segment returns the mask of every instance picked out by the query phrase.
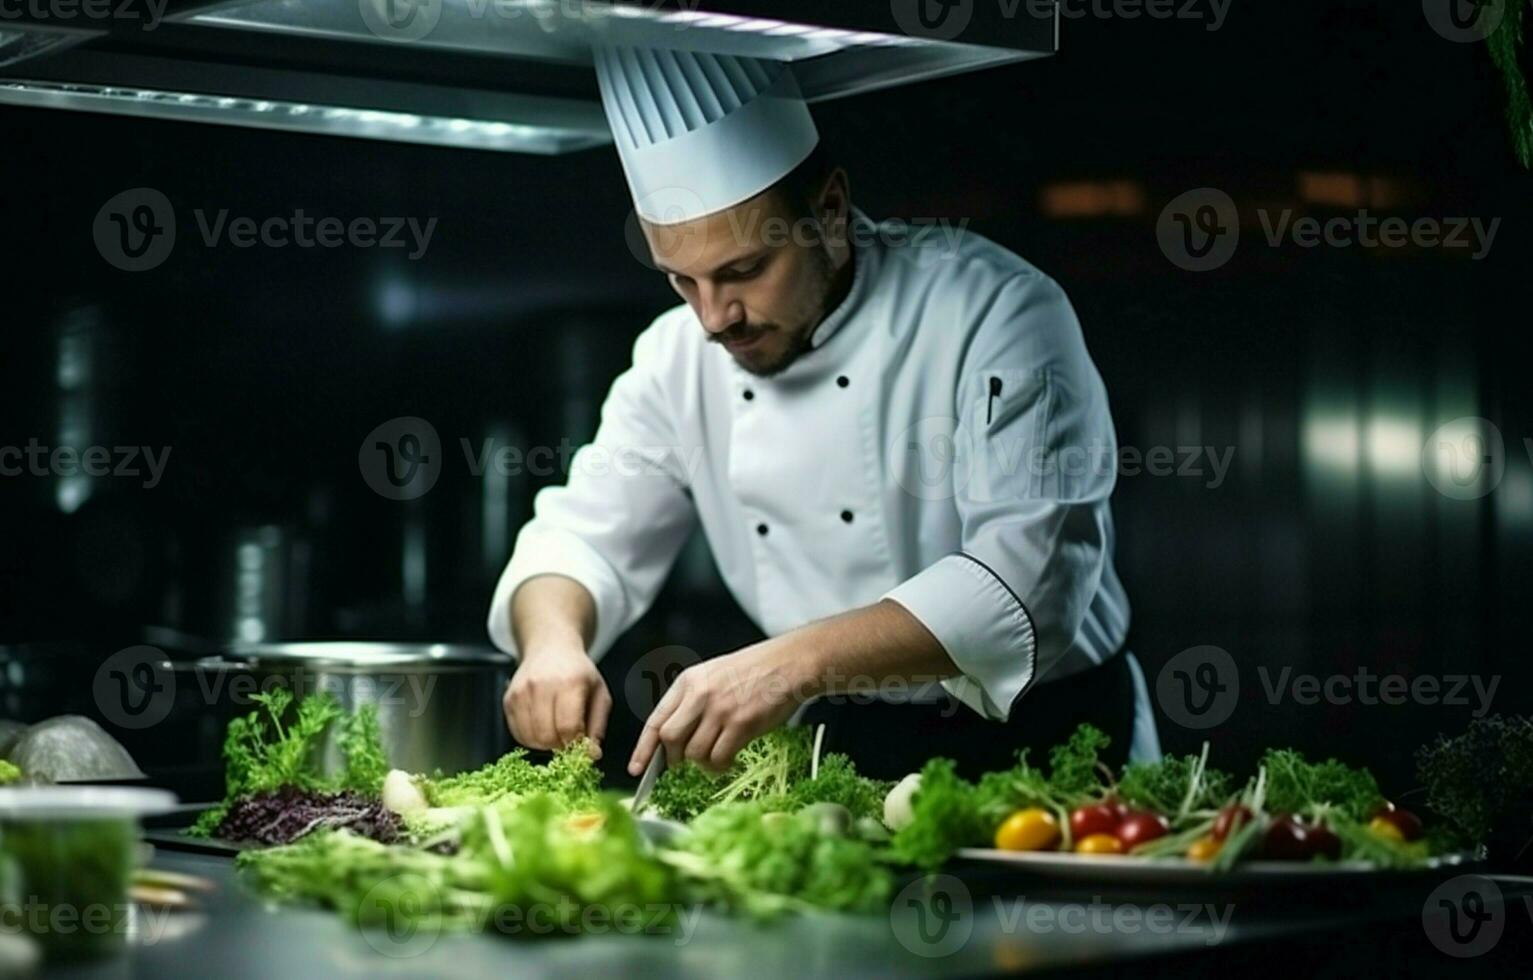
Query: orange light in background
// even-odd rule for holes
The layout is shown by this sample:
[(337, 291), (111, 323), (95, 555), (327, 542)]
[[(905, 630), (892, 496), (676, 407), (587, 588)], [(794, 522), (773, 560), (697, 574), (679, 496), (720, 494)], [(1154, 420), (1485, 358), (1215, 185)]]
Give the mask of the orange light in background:
[(1046, 184), (1040, 190), (1040, 210), (1046, 217), (1060, 219), (1137, 216), (1144, 213), (1146, 196), (1143, 186), (1134, 180), (1110, 180), (1106, 181), (1071, 181)]
[(1300, 172), (1297, 177), (1298, 194), (1301, 201), (1321, 206), (1348, 209), (1372, 208), (1395, 209), (1416, 199), (1419, 195), (1417, 185), (1411, 181), (1389, 177), (1369, 176), (1343, 172)]

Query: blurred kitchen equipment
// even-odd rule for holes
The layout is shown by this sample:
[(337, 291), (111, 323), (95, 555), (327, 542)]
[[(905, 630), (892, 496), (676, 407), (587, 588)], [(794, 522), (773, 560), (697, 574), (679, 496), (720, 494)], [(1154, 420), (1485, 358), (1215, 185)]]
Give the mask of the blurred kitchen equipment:
[[(463, 645), (344, 641), (240, 645), (224, 655), (203, 658), (195, 666), (207, 691), (219, 691), (218, 700), (242, 714), (251, 711), (250, 694), (284, 685), (300, 699), (321, 692), (331, 694), (348, 712), (367, 704), (376, 705), (383, 743), (391, 765), (413, 772), (467, 772), (499, 757), (512, 747), (502, 712), (502, 698), (513, 667), (511, 658), (492, 649)], [(334, 733), (324, 747), (323, 771), (339, 772), (344, 763)]]
[(8, 754), (9, 760), (19, 767), (27, 778), (53, 782), (91, 782), (144, 779), (144, 774), (124, 746), (92, 719), (77, 715), (65, 715), (46, 720), (28, 728), (18, 738)]

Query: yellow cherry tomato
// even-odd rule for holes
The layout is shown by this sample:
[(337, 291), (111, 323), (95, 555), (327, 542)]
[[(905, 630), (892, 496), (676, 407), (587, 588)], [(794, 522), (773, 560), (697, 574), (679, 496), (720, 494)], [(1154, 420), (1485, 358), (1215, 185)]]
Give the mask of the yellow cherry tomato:
[(1396, 842), (1404, 842), (1404, 835), (1398, 826), (1393, 822), (1380, 816), (1372, 819), (1368, 825), (1368, 829), (1377, 836)]
[(1077, 842), (1075, 846), (1075, 853), (1099, 855), (1109, 855), (1122, 854), (1125, 847), (1119, 838), (1111, 834), (1105, 834), (1099, 833), (1086, 836)]
[(1188, 849), (1187, 856), (1190, 860), (1198, 862), (1206, 862), (1212, 860), (1219, 852), (1222, 846), (1222, 842), (1211, 837), (1204, 837), (1195, 841)]
[(996, 849), (1014, 851), (1034, 851), (1054, 848), (1060, 839), (1060, 831), (1057, 819), (1052, 813), (1041, 808), (1032, 807), (1018, 811), (1009, 816), (996, 831), (994, 840)]

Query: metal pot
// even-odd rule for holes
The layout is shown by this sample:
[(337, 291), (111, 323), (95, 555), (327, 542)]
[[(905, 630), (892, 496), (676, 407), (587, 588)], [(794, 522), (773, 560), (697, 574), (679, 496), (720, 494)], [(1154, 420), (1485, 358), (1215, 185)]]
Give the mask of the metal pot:
[[(218, 699), (245, 714), (251, 710), (250, 694), (283, 686), (295, 692), (299, 701), (318, 692), (330, 693), (348, 712), (369, 704), (377, 706), (383, 744), (392, 766), (414, 772), (458, 772), (476, 768), (503, 755), (512, 746), (500, 704), (514, 664), (510, 657), (492, 649), (458, 645), (328, 641), (245, 645), (198, 662), (198, 670), (211, 675), (203, 683), (220, 685), (224, 693)], [(325, 773), (337, 773), (345, 764), (334, 730), (325, 744), (321, 765)]]

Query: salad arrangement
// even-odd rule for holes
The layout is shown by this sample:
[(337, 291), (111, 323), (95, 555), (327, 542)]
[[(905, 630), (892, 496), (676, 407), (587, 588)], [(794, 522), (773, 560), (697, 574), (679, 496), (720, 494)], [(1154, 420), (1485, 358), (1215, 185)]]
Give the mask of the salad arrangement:
[[(750, 743), (722, 775), (682, 762), (660, 777), (648, 802), (672, 832), (656, 835), (613, 793), (603, 791), (588, 742), (575, 742), (539, 766), (518, 749), (472, 773), (416, 774), (387, 769), (374, 718), (366, 711), (347, 717), (323, 698), (298, 704), (281, 691), (262, 699), (258, 712), (231, 725), (226, 748), (229, 796), (198, 828), (280, 846), (244, 851), (237, 861), (251, 883), (274, 900), (324, 904), (363, 924), (402, 916), (436, 928), (519, 931), (517, 914), (538, 903), (560, 910), (552, 931), (577, 932), (593, 919), (612, 923), (615, 909), (654, 909), (634, 931), (665, 930), (683, 904), (701, 904), (761, 919), (802, 911), (875, 912), (886, 907), (902, 869), (935, 869), (964, 848), (1061, 853), (1096, 859), (1190, 862), (1215, 872), (1243, 861), (1358, 861), (1383, 869), (1419, 866), (1440, 854), (1476, 843), (1510, 805), (1493, 780), (1533, 770), (1533, 722), (1496, 720), (1424, 749), (1420, 761), (1429, 804), (1439, 816), (1430, 824), (1388, 800), (1370, 773), (1335, 760), (1313, 761), (1290, 749), (1269, 750), (1245, 781), (1210, 765), (1210, 750), (1111, 770), (1100, 761), (1108, 736), (1085, 724), (1037, 766), (1021, 751), (1011, 768), (965, 781), (951, 760), (936, 758), (894, 786), (862, 776), (844, 754), (817, 758), (809, 729), (776, 730)], [(313, 766), (319, 739), (338, 724), (347, 765), (339, 777), (321, 777)], [(1481, 749), (1494, 742), (1503, 772), (1488, 773)]]

